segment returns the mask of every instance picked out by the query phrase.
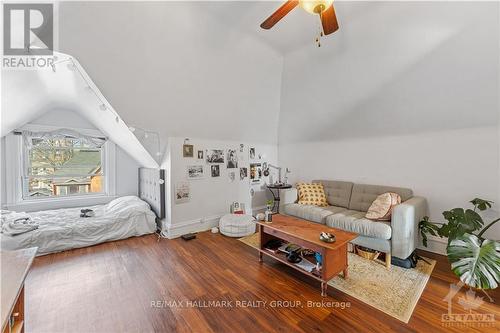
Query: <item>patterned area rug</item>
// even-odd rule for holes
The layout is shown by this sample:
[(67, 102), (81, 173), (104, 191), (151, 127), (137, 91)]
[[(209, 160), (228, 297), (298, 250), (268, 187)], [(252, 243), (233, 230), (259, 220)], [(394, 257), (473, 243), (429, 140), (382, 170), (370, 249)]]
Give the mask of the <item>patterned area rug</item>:
[[(415, 307), (429, 279), (436, 262), (433, 259), (424, 258), (431, 263), (430, 265), (421, 260), (418, 261), (418, 266), (414, 269), (406, 269), (392, 265), (391, 270), (386, 270), (384, 262), (367, 260), (353, 253), (348, 253), (349, 271), (349, 276), (346, 280), (339, 276), (334, 278), (328, 282), (329, 285), (403, 322), (408, 323)], [(255, 248), (259, 248), (259, 233), (238, 239), (248, 245)]]

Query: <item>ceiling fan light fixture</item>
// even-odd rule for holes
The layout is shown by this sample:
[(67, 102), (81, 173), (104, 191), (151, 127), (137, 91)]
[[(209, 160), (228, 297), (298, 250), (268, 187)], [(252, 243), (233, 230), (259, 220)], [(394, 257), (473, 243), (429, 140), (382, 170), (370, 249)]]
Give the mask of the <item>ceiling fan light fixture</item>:
[(325, 10), (333, 4), (333, 0), (299, 0), (300, 7), (304, 9), (307, 12), (311, 14), (319, 14)]

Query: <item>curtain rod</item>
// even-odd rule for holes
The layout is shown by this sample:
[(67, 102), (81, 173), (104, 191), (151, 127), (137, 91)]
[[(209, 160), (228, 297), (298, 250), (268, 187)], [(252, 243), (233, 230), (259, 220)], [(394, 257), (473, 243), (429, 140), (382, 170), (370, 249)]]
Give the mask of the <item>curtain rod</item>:
[[(16, 135), (22, 135), (22, 132), (20, 131), (13, 131), (13, 134)], [(108, 140), (108, 138), (104, 137), (93, 136), (93, 137), (104, 140)], [(72, 138), (73, 137), (67, 136), (64, 137), (68, 138)]]

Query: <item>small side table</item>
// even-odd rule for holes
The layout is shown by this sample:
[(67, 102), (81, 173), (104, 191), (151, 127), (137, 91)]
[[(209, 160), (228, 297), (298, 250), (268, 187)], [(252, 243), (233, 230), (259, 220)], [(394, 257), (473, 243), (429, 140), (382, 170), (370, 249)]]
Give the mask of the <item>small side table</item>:
[(273, 213), (276, 207), (276, 214), (279, 214), (280, 194), (280, 190), (292, 188), (292, 184), (268, 184), (266, 186), (272, 194), (273, 196), (273, 205), (272, 209)]

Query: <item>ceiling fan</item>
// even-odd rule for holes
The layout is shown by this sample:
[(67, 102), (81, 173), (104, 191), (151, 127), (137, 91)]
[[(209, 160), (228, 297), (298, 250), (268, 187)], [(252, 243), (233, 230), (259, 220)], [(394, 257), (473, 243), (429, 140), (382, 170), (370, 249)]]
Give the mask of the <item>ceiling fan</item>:
[(298, 5), (311, 14), (319, 15), (321, 21), (323, 33), (326, 35), (330, 34), (336, 31), (339, 27), (335, 13), (335, 10), (333, 6), (333, 0), (290, 0), (286, 2), (259, 26), (264, 29), (270, 29), (279, 21)]

